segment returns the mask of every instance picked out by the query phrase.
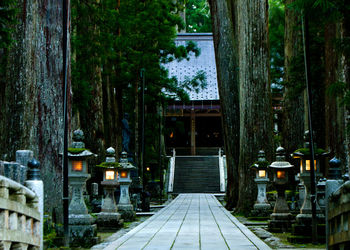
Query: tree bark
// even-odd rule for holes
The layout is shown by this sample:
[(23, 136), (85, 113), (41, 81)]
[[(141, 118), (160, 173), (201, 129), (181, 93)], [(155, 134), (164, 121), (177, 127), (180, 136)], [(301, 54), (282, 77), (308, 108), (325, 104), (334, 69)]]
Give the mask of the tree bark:
[[(115, 148), (117, 157), (119, 158), (119, 154), (122, 150), (121, 143), (121, 132), (122, 124), (121, 126), (122, 114), (121, 109), (122, 101), (121, 103), (122, 97), (122, 90), (115, 87), (116, 86), (112, 81), (111, 83), (111, 78), (109, 74), (104, 77), (103, 94), (104, 116), (104, 127), (105, 143), (107, 147), (111, 146)], [(111, 63), (110, 61), (106, 67), (110, 67)], [(116, 75), (116, 72), (111, 73)]]
[[(345, 121), (345, 135), (344, 148), (345, 154), (344, 152), (345, 157), (344, 162), (342, 165), (343, 169), (343, 173), (345, 174), (347, 167), (350, 174), (350, 145), (350, 111), (349, 107), (344, 107)], [(339, 64), (338, 70), (339, 78), (341, 81), (346, 83), (346, 91), (350, 91), (350, 57), (349, 53), (342, 51), (342, 53), (339, 57)], [(344, 42), (344, 39), (350, 39), (350, 22), (349, 13), (345, 11), (344, 17), (341, 23), (340, 28), (340, 37)]]
[(238, 76), (237, 39), (235, 33), (237, 29), (236, 14), (236, 10), (232, 1), (228, 0), (209, 0), (210, 8), (212, 19), (214, 44), (216, 61), (218, 85), (221, 103), (223, 133), (225, 140), (225, 151), (227, 158), (227, 170), (228, 174), (227, 191), (227, 207), (230, 209), (236, 206), (238, 198), (238, 171), (239, 149), (239, 89)]
[(227, 194), (229, 209), (236, 205), (238, 213), (250, 211), (256, 197), (256, 192), (252, 192), (256, 187), (253, 176), (249, 168), (257, 158), (257, 154), (260, 149), (264, 149), (268, 160), (272, 160), (272, 117), (271, 98), (269, 78), (268, 22), (268, 6), (267, 1), (248, 1), (240, 0), (232, 1), (210, 0), (210, 5), (213, 23), (214, 41), (218, 75), (219, 88), (222, 108), (226, 153), (228, 160), (228, 190)]
[[(346, 128), (345, 127), (345, 109), (343, 105), (341, 105), (341, 101), (339, 97), (326, 94), (325, 97), (325, 122), (326, 148), (328, 149), (343, 162), (346, 162), (345, 147), (345, 143), (344, 145)], [(325, 85), (326, 89), (330, 87), (334, 83), (342, 81), (341, 76), (342, 75), (337, 72), (342, 70), (343, 66), (341, 62), (341, 53), (337, 51), (335, 41), (340, 38), (340, 23), (332, 23), (326, 25), (325, 30)], [(326, 168), (326, 173), (326, 177), (328, 173), (328, 168)]]
[[(14, 160), (16, 150), (23, 149), (33, 150), (35, 156), (41, 163), (41, 175), (44, 182), (45, 189), (50, 191), (45, 193), (45, 211), (51, 213), (55, 208), (59, 219), (62, 214), (61, 202), (62, 196), (62, 173), (61, 159), (58, 154), (63, 152), (63, 86), (62, 33), (62, 1), (53, 1), (21, 0), (17, 1), (18, 15), (18, 23), (15, 28), (14, 38), (16, 42), (9, 52), (9, 57), (6, 80), (4, 88), (3, 117), (0, 121), (1, 136), (0, 149), (1, 154), (8, 154), (8, 160)], [(70, 56), (68, 56), (68, 77), (69, 95), (71, 94), (70, 81)], [(71, 100), (69, 96), (69, 118), (71, 111)], [(68, 45), (68, 55), (70, 50)], [(68, 39), (70, 34), (68, 30)]]
[[(75, 49), (77, 53), (76, 58), (76, 63), (87, 64), (87, 68), (84, 76), (85, 80), (89, 81), (89, 86), (91, 90), (91, 98), (88, 103), (88, 108), (79, 111), (81, 129), (84, 131), (86, 147), (96, 154), (98, 155), (95, 163), (105, 161), (105, 152), (106, 148), (105, 141), (103, 99), (103, 82), (101, 68), (102, 60), (100, 55), (95, 52), (92, 56), (96, 59), (93, 61), (85, 55), (90, 52), (84, 45), (77, 45)], [(101, 31), (100, 32), (101, 27), (96, 22), (96, 17), (86, 14), (86, 9), (90, 7), (87, 3), (85, 7), (80, 8), (77, 6), (72, 6), (77, 9), (77, 14), (75, 22), (76, 24), (76, 31), (78, 37), (83, 35), (90, 36), (88, 41), (92, 43), (96, 42)], [(99, 5), (99, 0), (95, 0), (95, 3), (91, 2), (91, 4)], [(84, 20), (78, 20), (82, 18)]]
[(295, 1), (293, 0), (286, 0), (285, 3), (286, 6), (285, 11), (285, 27), (284, 50), (284, 70), (285, 68), (284, 81), (285, 85), (283, 101), (282, 126), (282, 145), (288, 154), (303, 146), (303, 138), (305, 126), (304, 113), (304, 88), (296, 88), (299, 82), (303, 87), (305, 84), (304, 75), (296, 74), (296, 64), (299, 64), (300, 60), (302, 57), (302, 51), (301, 30), (299, 16), (294, 10), (287, 6)]
[(267, 160), (272, 161), (273, 145), (273, 139), (272, 108), (269, 75), (268, 23), (268, 1), (254, 1), (238, 0), (237, 3), (238, 14), (237, 19), (238, 23), (239, 69), (240, 99), (240, 145), (239, 168), (239, 198), (236, 211), (245, 213), (249, 211), (253, 205), (256, 198), (256, 192), (251, 191), (256, 189), (256, 185), (254, 182), (254, 175), (250, 169), (253, 162), (257, 160), (257, 154), (260, 149), (265, 151)]

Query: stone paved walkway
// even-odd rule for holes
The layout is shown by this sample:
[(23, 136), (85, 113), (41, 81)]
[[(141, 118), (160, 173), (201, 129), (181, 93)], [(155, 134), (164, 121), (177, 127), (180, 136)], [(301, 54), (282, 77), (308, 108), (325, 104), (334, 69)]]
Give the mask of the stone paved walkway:
[(162, 250), (169, 249), (213, 249), (217, 250), (226, 249), (270, 249), (267, 245), (242, 224), (221, 205), (213, 195), (209, 194), (181, 194), (166, 207), (119, 239), (109, 244), (105, 249), (127, 249), (131, 250), (144, 249), (158, 249)]

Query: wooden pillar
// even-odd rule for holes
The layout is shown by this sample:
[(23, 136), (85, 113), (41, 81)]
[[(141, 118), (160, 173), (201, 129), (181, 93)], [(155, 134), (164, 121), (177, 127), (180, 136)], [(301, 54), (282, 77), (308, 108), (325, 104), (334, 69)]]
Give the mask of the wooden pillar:
[(196, 155), (196, 135), (195, 118), (195, 112), (193, 108), (191, 111), (191, 155)]

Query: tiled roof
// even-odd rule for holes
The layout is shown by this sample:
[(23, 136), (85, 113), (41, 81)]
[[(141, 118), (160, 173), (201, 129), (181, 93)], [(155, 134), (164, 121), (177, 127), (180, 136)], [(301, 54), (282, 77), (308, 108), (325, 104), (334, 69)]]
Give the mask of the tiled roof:
[(174, 61), (166, 65), (169, 71), (169, 77), (176, 76), (179, 81), (183, 81), (186, 76), (192, 78), (197, 72), (201, 70), (206, 73), (207, 81), (207, 87), (197, 93), (194, 90), (189, 93), (190, 100), (194, 101), (201, 100), (219, 100), (219, 96), (217, 82), (217, 78), (215, 58), (214, 49), (213, 38), (211, 33), (179, 33), (176, 42), (177, 45), (185, 45), (187, 41), (194, 41), (201, 50), (200, 56), (196, 57), (192, 54), (189, 61), (185, 60), (179, 61)]

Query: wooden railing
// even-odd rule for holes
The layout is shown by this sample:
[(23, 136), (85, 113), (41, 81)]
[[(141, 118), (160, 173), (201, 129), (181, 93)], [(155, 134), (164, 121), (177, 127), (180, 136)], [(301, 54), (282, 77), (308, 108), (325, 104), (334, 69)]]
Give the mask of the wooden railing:
[(345, 182), (339, 189), (332, 194), (329, 199), (328, 212), (329, 235), (328, 242), (328, 249), (349, 249), (350, 245), (350, 181)]
[(38, 197), (34, 192), (19, 183), (0, 175), (0, 249), (40, 249), (40, 215), (38, 207)]

